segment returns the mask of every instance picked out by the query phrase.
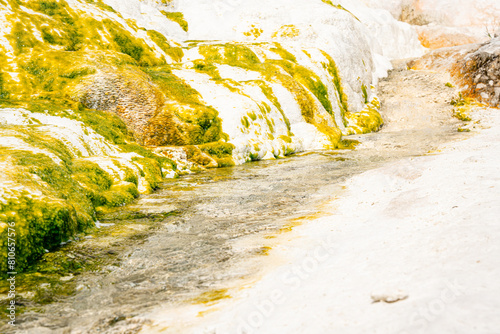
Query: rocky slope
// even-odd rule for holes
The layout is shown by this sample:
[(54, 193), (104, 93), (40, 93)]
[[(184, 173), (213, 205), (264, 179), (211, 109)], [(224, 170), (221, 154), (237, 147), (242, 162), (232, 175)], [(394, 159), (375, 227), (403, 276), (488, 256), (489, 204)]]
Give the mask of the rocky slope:
[(431, 49), (424, 57), (417, 59), (410, 63), (411, 69), (418, 69), (449, 72), (452, 76), (454, 83), (458, 85), (463, 95), (480, 101), (495, 107), (499, 106), (500, 100), (500, 83), (498, 58), (500, 54), (500, 5), (499, 1), (485, 0), (478, 1), (464, 0), (457, 1), (443, 0), (438, 1), (420, 0), (394, 0), (390, 1), (364, 0), (365, 3), (375, 8), (382, 8), (388, 10), (395, 17), (414, 26), (419, 35), (419, 39), (424, 47)]
[(424, 56), (409, 63), (409, 66), (414, 69), (436, 70), (450, 73), (454, 82), (460, 89), (463, 96), (475, 99), (494, 107), (500, 107), (500, 36), (482, 44), (470, 44), (448, 48), (439, 49), (429, 53)]

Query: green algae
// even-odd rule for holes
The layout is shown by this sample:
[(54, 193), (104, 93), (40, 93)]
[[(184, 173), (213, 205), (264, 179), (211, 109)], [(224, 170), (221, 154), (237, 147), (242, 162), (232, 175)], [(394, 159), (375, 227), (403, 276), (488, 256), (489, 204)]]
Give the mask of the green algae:
[(193, 145), (185, 146), (187, 157), (188, 160), (193, 162), (201, 166), (210, 168), (219, 167), (229, 167), (236, 166), (232, 157), (232, 152), (235, 145), (221, 141), (218, 142), (213, 142), (201, 145)]
[(172, 74), (170, 68), (164, 67), (149, 68), (144, 70), (160, 88), (167, 98), (178, 102), (178, 105), (170, 105), (168, 109), (158, 116), (155, 122), (158, 123), (158, 127), (165, 126), (170, 123), (173, 127), (177, 126), (171, 120), (172, 116), (167, 115), (170, 113), (179, 119), (185, 122), (185, 126), (179, 129), (179, 133), (172, 136), (169, 140), (179, 145), (197, 145), (217, 141), (224, 137), (222, 130), (222, 121), (218, 116), (218, 111), (212, 107), (206, 106), (202, 103), (200, 94), (194, 89), (179, 78)]
[(203, 45), (199, 46), (199, 53), (204, 56), (206, 61), (210, 63), (226, 64), (227, 65), (252, 70), (258, 70), (261, 63), (255, 53), (251, 49), (244, 45), (238, 44), (231, 44), (217, 44)]
[(37, 1), (33, 1), (30, 7), (34, 10), (38, 11), (46, 15), (53, 16), (61, 13), (61, 9), (65, 6), (65, 2), (58, 3), (57, 1), (43, 0), (39, 0)]
[(38, 42), (33, 36), (31, 27), (25, 25), (20, 22), (16, 22), (13, 26), (10, 35), (7, 35), (7, 37), (14, 41), (13, 42), (14, 52), (16, 56), (22, 54), (26, 48), (32, 48), (36, 46)]
[(228, 293), (228, 289), (218, 289), (216, 290), (212, 290), (201, 293), (198, 297), (192, 299), (192, 303), (197, 304), (210, 304), (216, 302), (220, 300), (227, 299), (231, 298), (231, 297)]
[(281, 67), (292, 77), (300, 83), (307, 87), (321, 103), (327, 112), (333, 115), (333, 109), (329, 97), (327, 87), (323, 83), (319, 77), (312, 71), (305, 67), (288, 60), (274, 60), (269, 62), (276, 64)]
[(256, 121), (257, 119), (257, 114), (256, 116), (255, 112), (250, 112), (246, 114), (250, 117), (250, 118), (252, 121)]
[(131, 160), (142, 166), (142, 170), (144, 173), (145, 180), (148, 182), (152, 190), (157, 189), (162, 181), (163, 181), (160, 163), (156, 160), (148, 158), (140, 157), (135, 157)]
[(216, 66), (207, 62), (208, 61), (200, 60), (195, 60), (193, 63), (193, 67), (196, 71), (210, 75), (211, 78), (215, 80), (221, 80), (221, 78), (218, 70)]
[(189, 27), (188, 28), (188, 23), (184, 18), (184, 17), (183, 13), (179, 12), (172, 12), (162, 11), (160, 12), (164, 15), (170, 20), (177, 23), (185, 32), (187, 32)]
[(120, 184), (111, 186), (107, 191), (102, 192), (102, 196), (105, 201), (105, 206), (111, 207), (115, 207), (122, 206), (133, 201), (135, 198), (139, 197), (139, 193), (136, 186), (132, 183), (126, 183), (124, 184)]
[(184, 55), (182, 48), (178, 47), (172, 47), (165, 36), (158, 32), (154, 30), (148, 30), (147, 33), (150, 38), (168, 55), (176, 62), (180, 62), (182, 59)]
[(344, 92), (340, 75), (337, 67), (335, 62), (332, 57), (325, 52), (321, 51), (323, 56), (327, 59), (328, 63), (323, 63), (323, 67), (326, 69), (333, 79), (333, 83), (336, 89), (337, 93), (338, 104), (340, 108), (341, 112), (342, 119), (344, 120), (344, 125), (347, 126), (345, 119), (345, 114), (349, 111), (348, 100), (347, 96)]
[(250, 26), (253, 27), (248, 31), (243, 33), (245, 36), (250, 37), (252, 36), (256, 39), (260, 37), (264, 31), (263, 29), (259, 28), (254, 25)]
[(95, 163), (84, 160), (74, 160), (72, 167), (72, 179), (74, 180), (86, 190), (87, 196), (95, 207), (106, 205), (106, 200), (103, 196), (102, 193), (110, 188), (113, 183), (113, 179), (107, 172), (103, 170)]
[(300, 34), (300, 30), (294, 25), (283, 25), (285, 26), (281, 26), (279, 30), (274, 33), (273, 33), (272, 37), (275, 38), (279, 37), (284, 38), (294, 38), (299, 36)]
[(232, 156), (232, 153), (235, 147), (234, 145), (230, 143), (220, 142), (214, 142), (212, 143), (205, 144), (199, 146), (202, 151), (209, 154), (209, 155), (221, 158)]
[(86, 2), (94, 5), (100, 7), (100, 8), (105, 10), (106, 11), (116, 13), (116, 11), (110, 6), (99, 0), (95, 1), (96, 0), (85, 0)]
[(295, 80), (306, 87), (320, 102), (329, 113), (333, 115), (333, 109), (328, 94), (328, 90), (319, 77), (312, 71), (305, 67), (298, 64), (294, 55), (287, 51), (278, 43), (274, 43), (271, 50), (281, 56), (283, 60), (268, 60), (264, 63), (260, 62), (257, 56), (249, 47), (240, 44), (206, 45), (199, 46), (199, 52), (205, 57), (205, 61), (209, 63), (219, 63), (260, 72), (268, 79), (279, 76), (278, 66), (282, 69)]
[(354, 14), (342, 6), (343, 5), (337, 4), (333, 4), (331, 0), (321, 0), (322, 2), (327, 4), (333, 7), (344, 11), (348, 13), (354, 18), (358, 21), (360, 21)]
[[(280, 139), (287, 143), (291, 144), (292, 142), (292, 140), (290, 136), (280, 135), (279, 138)], [(286, 153), (285, 155), (287, 155)]]
[[(75, 294), (78, 290), (78, 278), (88, 272), (106, 272), (106, 268), (118, 266), (122, 255), (128, 248), (131, 243), (138, 245), (144, 242), (148, 236), (152, 234), (160, 224), (164, 224), (166, 219), (177, 216), (178, 212), (171, 212), (153, 215), (149, 214), (139, 214), (119, 208), (117, 219), (114, 212), (100, 218), (101, 220), (115, 225), (99, 229), (89, 229), (85, 232), (75, 234), (62, 240), (64, 245), (58, 244), (48, 253), (44, 253), (23, 273), (18, 273), (16, 280), (16, 301), (18, 305), (18, 314), (33, 311), (37, 312), (41, 306), (62, 300)], [(9, 285), (6, 280), (0, 280), (0, 294), (8, 294)], [(8, 300), (2, 300), (0, 304), (5, 313)]]
[(293, 62), (297, 64), (297, 60), (295, 56), (291, 53), (282, 47), (281, 44), (277, 43), (274, 43), (274, 47), (270, 48), (270, 51), (272, 51), (276, 53), (282, 57), (282, 59), (288, 60)]
[[(45, 4), (33, 4), (30, 8), (50, 16), (50, 24), (44, 28), (42, 19), (26, 16), (26, 22), (19, 25), (13, 38), (17, 38), (20, 63), (27, 90), (23, 93), (26, 100), (33, 96), (31, 101), (9, 101), (11, 105), (25, 106), (30, 110), (80, 120), (112, 143), (119, 145), (124, 152), (136, 152), (145, 158), (136, 158), (133, 162), (142, 165), (144, 176), (152, 189), (156, 188), (161, 180), (162, 167), (176, 167), (170, 160), (158, 156), (136, 144), (123, 122), (113, 114), (85, 108), (80, 104), (69, 99), (68, 88), (95, 73), (100, 62), (96, 57), (90, 62), (88, 56), (96, 50), (109, 49), (109, 54), (117, 54), (115, 66), (138, 65), (159, 86), (167, 98), (178, 103), (169, 105), (154, 118), (151, 129), (156, 133), (171, 127), (173, 117), (183, 121), (182, 126), (175, 125), (176, 132), (172, 141), (159, 139), (155, 144), (165, 143), (185, 145), (199, 145), (194, 149), (189, 148), (191, 158), (196, 156), (210, 165), (214, 159), (219, 167), (235, 165), (232, 159), (232, 148), (219, 140), (226, 137), (222, 132), (221, 123), (217, 110), (204, 105), (198, 92), (173, 74), (170, 66), (155, 66), (164, 64), (165, 60), (157, 56), (152, 48), (118, 24), (110, 20), (97, 21), (91, 18), (81, 18), (63, 1), (41, 1)], [(97, 166), (73, 159), (55, 142), (50, 145), (41, 146), (54, 153), (64, 161), (63, 167), (51, 165), (44, 169), (33, 168), (34, 160), (24, 159), (25, 167), (30, 169), (29, 173), (43, 176), (42, 180), (52, 188), (53, 196), (59, 197), (75, 210), (75, 217), (86, 212), (92, 221), (95, 210), (106, 212), (109, 208), (132, 201), (137, 195), (137, 177), (127, 169), (126, 183), (118, 184), (109, 183), (111, 176)], [(209, 74), (215, 80), (220, 79), (216, 64), (225, 64), (259, 72), (268, 80), (281, 83), (294, 94), (307, 121), (318, 124), (315, 119), (315, 96), (327, 111), (333, 113), (326, 87), (315, 73), (297, 63), (296, 57), (277, 43), (270, 50), (282, 56), (282, 60), (261, 62), (251, 48), (240, 44), (224, 44), (220, 45), (202, 45), (199, 50), (205, 59), (193, 62), (195, 70)], [(183, 53), (181, 48), (172, 48), (165, 37), (156, 31), (147, 31), (148, 37), (175, 61), (181, 61)], [(242, 119), (242, 124), (248, 129), (251, 120), (264, 119), (270, 131), (274, 131), (275, 123), (265, 116), (271, 111), (269, 105), (261, 104), (258, 109)], [(290, 131), (290, 124), (270, 86), (264, 80), (259, 84), (266, 97), (281, 113)], [(51, 52), (40, 52), (40, 42), (33, 38), (35, 30), (39, 30), (45, 43), (57, 50)], [(332, 141), (337, 140), (338, 129), (332, 129), (326, 124), (319, 124), (320, 131), (329, 134)], [(76, 201), (71, 194), (63, 191), (62, 182), (67, 182), (67, 189), (78, 189), (84, 196)], [(12, 89), (2, 80), (0, 84), (0, 93), (7, 97)], [(224, 80), (219, 81), (237, 93), (239, 84)], [(286, 144), (291, 142), (290, 136), (279, 136)], [(53, 27), (59, 25), (63, 33), (58, 33)], [(53, 180), (61, 175), (61, 185)], [(86, 204), (76, 208), (78, 200)], [(83, 58), (83, 62), (74, 62), (78, 58)], [(48, 138), (41, 138), (40, 142), (46, 142)]]
[(467, 108), (459, 108), (455, 110), (454, 109), (453, 117), (454, 117), (464, 122), (468, 122), (472, 120), (469, 115), (470, 110)]
[(269, 256), (269, 253), (272, 249), (273, 248), (268, 246), (264, 246), (260, 248), (256, 251), (257, 256), (258, 255), (263, 256)]
[(362, 92), (365, 105), (366, 104), (370, 103), (369, 102), (367, 88), (368, 87), (364, 84), (362, 84), (361, 87)]
[(273, 132), (274, 134), (274, 120), (271, 119), (271, 120), (266, 117), (265, 120), (272, 135)]
[(6, 86), (4, 76), (5, 74), (0, 71), (0, 100), (4, 99), (8, 99), (10, 95), (9, 91), (6, 88)]
[(135, 143), (128, 143), (119, 146), (126, 152), (134, 152), (146, 158), (154, 160), (158, 163), (161, 168), (177, 170), (177, 164), (172, 160), (166, 157), (157, 155), (150, 150), (146, 148)]
[(358, 134), (374, 132), (378, 131), (384, 123), (382, 118), (379, 112), (380, 108), (380, 103), (378, 99), (374, 98), (370, 103), (366, 105), (362, 111), (356, 113), (348, 112), (346, 113), (345, 117), (348, 122), (349, 126), (347, 129), (347, 134)]
[[(469, 122), (473, 119), (470, 116), (473, 106), (477, 106), (482, 105), (477, 102), (474, 98), (464, 97), (461, 92), (457, 97), (449, 103), (454, 107), (453, 112), (453, 117), (454, 117), (464, 122)], [(461, 132), (466, 132), (466, 130), (462, 130)]]
[[(41, 31), (42, 37), (47, 43), (55, 45), (63, 45), (67, 51), (76, 51), (81, 48), (84, 36), (82, 32), (82, 27), (78, 24), (77, 15), (68, 5), (65, 1), (31, 1), (24, 4), (30, 9), (48, 16), (50, 19), (43, 19), (39, 16), (29, 14), (23, 11), (18, 11), (16, 14), (21, 17), (28, 36), (24, 36), (23, 40), (26, 41), (26, 38), (34, 38), (34, 29)], [(38, 42), (25, 44), (24, 47), (33, 48), (39, 44)], [(48, 26), (44, 23), (47, 21), (52, 23)], [(57, 31), (54, 27), (57, 26)]]
[(248, 129), (250, 126), (250, 122), (248, 117), (247, 116), (243, 116), (241, 119), (241, 123), (244, 127)]
[(43, 113), (55, 116), (63, 117), (80, 121), (98, 133), (111, 143), (119, 145), (134, 142), (133, 136), (128, 130), (124, 122), (116, 115), (110, 112), (101, 111), (93, 109), (87, 109), (81, 104), (69, 100), (48, 98), (47, 99), (29, 100), (12, 100), (0, 101), (0, 108), (22, 108), (37, 113)]
[(118, 51), (119, 51), (130, 56), (137, 61), (140, 66), (150, 66), (161, 65), (163, 61), (159, 60), (148, 46), (140, 39), (135, 37), (127, 31), (122, 28), (116, 23), (108, 19), (104, 19), (103, 24), (112, 36), (113, 40), (116, 44)]
[(198, 146), (202, 152), (206, 153), (212, 157), (217, 163), (219, 167), (231, 167), (235, 165), (235, 164), (232, 158), (232, 153), (235, 147), (233, 144), (223, 142), (219, 141), (220, 142), (215, 142), (202, 145)]
[(23, 88), (18, 99), (31, 99), (35, 96), (43, 98), (60, 98), (65, 99), (68, 95), (68, 89), (82, 81), (86, 77), (95, 73), (97, 66), (91, 62), (86, 62), (85, 59), (89, 54), (84, 51), (79, 52), (59, 51), (48, 51), (46, 52), (41, 52), (35, 57), (28, 55), (18, 57), (18, 63), (21, 70), (22, 79), (24, 82)]
[[(351, 139), (344, 139), (340, 141), (337, 148), (340, 149), (345, 149), (354, 150), (360, 143), (359, 141)], [(339, 160), (342, 161), (346, 161), (344, 160)], [(346, 158), (342, 158), (340, 159), (344, 159)]]
[[(108, 19), (100, 20), (72, 9), (64, 0), (54, 1), (29, 1), (22, 4), (36, 13), (22, 10), (19, 6), (12, 6), (13, 14), (9, 14), (9, 20), (12, 24), (11, 33), (6, 36), (15, 50), (16, 55), (24, 54), (31, 55), (35, 58), (40, 52), (50, 50), (63, 50), (72, 52), (82, 50), (110, 50), (130, 55), (142, 66), (158, 65), (165, 62), (149, 45), (129, 32), (125, 27)], [(115, 12), (112, 8), (101, 1), (91, 1), (87, 1), (105, 12)], [(173, 48), (169, 52), (179, 55), (179, 50)], [(44, 42), (39, 41), (36, 36), (41, 36)], [(159, 42), (160, 49), (165, 45)], [(133, 30), (138, 28), (132, 25)], [(159, 41), (158, 36), (154, 38)]]
[(69, 72), (65, 73), (59, 74), (60, 77), (69, 79), (73, 79), (77, 78), (82, 77), (93, 74), (97, 71), (96, 70), (95, 68), (87, 68), (89, 67), (85, 68), (74, 69)]
[[(78, 225), (76, 215), (73, 207), (59, 200), (55, 200), (47, 198), (33, 198), (29, 193), (25, 193), (13, 199), (9, 199), (4, 203), (0, 203), (0, 216), (2, 220), (11, 223), (15, 223), (16, 237), (16, 271), (21, 272), (42, 255), (45, 253), (45, 249), (51, 249), (63, 241), (68, 239), (78, 231)], [(2, 249), (0, 252), (0, 266), (1, 276), (5, 276), (7, 272), (7, 229), (3, 229), (0, 233), (0, 245)]]
[(143, 71), (151, 77), (154, 82), (160, 86), (166, 97), (181, 103), (192, 104), (201, 104), (201, 95), (194, 89), (183, 81), (183, 80), (172, 74), (171, 67), (167, 66), (162, 66), (158, 67), (143, 68)]
[(194, 145), (189, 145), (184, 147), (185, 149), (186, 155), (188, 160), (193, 162), (201, 166), (206, 167), (217, 167), (217, 162), (212, 158), (208, 155), (201, 151), (200, 148)]

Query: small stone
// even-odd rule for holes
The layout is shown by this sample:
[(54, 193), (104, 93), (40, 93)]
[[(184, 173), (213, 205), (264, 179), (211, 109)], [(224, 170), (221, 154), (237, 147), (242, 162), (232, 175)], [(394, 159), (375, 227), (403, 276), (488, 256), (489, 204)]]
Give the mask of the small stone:
[(393, 303), (407, 299), (409, 297), (408, 293), (398, 289), (399, 290), (391, 291), (378, 291), (374, 293), (371, 294), (371, 296), (373, 303), (382, 302), (389, 303)]
[(87, 287), (85, 285), (81, 284), (77, 286), (75, 290), (78, 291), (87, 290)]
[(74, 278), (74, 275), (70, 274), (69, 276), (61, 277), (60, 280), (63, 281), (68, 281)]

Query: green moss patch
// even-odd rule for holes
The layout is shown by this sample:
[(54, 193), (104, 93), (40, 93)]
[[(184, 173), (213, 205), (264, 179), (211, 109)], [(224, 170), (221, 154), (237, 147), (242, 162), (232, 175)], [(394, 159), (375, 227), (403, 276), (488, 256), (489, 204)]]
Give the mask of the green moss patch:
[(347, 12), (351, 15), (358, 21), (360, 21), (357, 17), (348, 10), (343, 7), (342, 5), (338, 4), (333, 4), (331, 0), (321, 0), (322, 2), (327, 4), (338, 9), (343, 10)]
[[(11, 33), (7, 36), (17, 55), (25, 54), (32, 55), (36, 58), (40, 53), (50, 50), (63, 50), (72, 52), (82, 50), (109, 50), (129, 55), (142, 66), (158, 65), (164, 63), (162, 57), (156, 54), (154, 50), (142, 40), (136, 37), (123, 26), (109, 19), (99, 20), (82, 12), (73, 10), (64, 0), (40, 0), (36, 1), (24, 1), (22, 5), (37, 13), (26, 12), (18, 6), (11, 4), (14, 13), (9, 15), (9, 20), (12, 24)], [(112, 8), (101, 1), (86, 0), (86, 2), (93, 4), (104, 12), (115, 12)], [(155, 34), (154, 39), (161, 48), (169, 49), (161, 38)], [(173, 48), (166, 53), (176, 56), (180, 53), (178, 49)], [(36, 38), (41, 35), (43, 43)], [(133, 29), (138, 30), (136, 26), (130, 24)]]
[[(32, 266), (28, 267), (25, 273), (19, 273), (16, 278), (16, 300), (18, 307), (18, 314), (32, 311), (39, 312), (41, 306), (59, 301), (76, 293), (79, 282), (78, 277), (86, 272), (95, 272), (104, 270), (110, 266), (119, 266), (121, 255), (129, 249), (130, 244), (140, 245), (161, 226), (169, 219), (174, 219), (178, 212), (172, 212), (157, 214), (143, 214), (127, 210), (127, 208), (120, 208), (107, 216), (99, 217), (102, 221), (115, 224), (109, 227), (89, 230), (84, 233), (79, 233), (63, 240), (67, 244), (55, 248), (49, 253), (45, 253)], [(9, 290), (9, 284), (4, 278), (0, 283), (0, 294), (7, 294)], [(0, 306), (6, 313), (9, 300), (0, 301)]]
[(458, 97), (452, 100), (450, 104), (454, 107), (453, 114), (454, 117), (464, 122), (468, 122), (472, 120), (470, 116), (473, 106), (480, 105), (474, 98), (464, 97), (460, 92)]
[(13, 26), (10, 35), (6, 36), (15, 42), (13, 44), (15, 55), (18, 55), (24, 52), (26, 48), (32, 48), (38, 45), (38, 41), (34, 38), (32, 32), (32, 28), (23, 24), (17, 21)]
[(175, 22), (186, 32), (188, 31), (188, 23), (184, 18), (184, 17), (183, 13), (179, 12), (173, 12), (161, 11), (168, 19)]
[(205, 73), (211, 76), (212, 79), (217, 80), (221, 80), (221, 78), (218, 70), (216, 66), (204, 60), (196, 60), (195, 59), (193, 68), (197, 71), (200, 72)]
[(287, 73), (300, 83), (307, 87), (321, 103), (327, 112), (333, 115), (333, 109), (330, 101), (327, 88), (316, 74), (312, 71), (303, 66), (297, 64), (291, 61), (285, 60), (280, 61), (270, 61), (276, 64), (283, 68)]
[(177, 170), (177, 166), (174, 161), (166, 157), (157, 155), (148, 149), (135, 143), (127, 143), (129, 144), (120, 145), (124, 151), (129, 152), (134, 152), (146, 158), (154, 160), (158, 163), (161, 168)]
[(220, 158), (220, 159), (233, 156), (232, 155), (232, 153), (235, 147), (233, 144), (222, 142), (213, 142), (215, 143), (211, 143), (205, 144), (200, 146), (200, 149), (204, 152), (214, 157)]
[(110, 6), (106, 4), (100, 0), (85, 0), (86, 2), (94, 5), (99, 7), (100, 8), (110, 12), (116, 13), (116, 11)]
[(260, 64), (261, 64), (256, 54), (251, 49), (244, 45), (238, 44), (214, 44), (212, 45), (200, 45), (199, 50), (200, 54), (204, 56), (206, 61), (210, 63), (214, 63), (225, 64), (231, 66), (239, 67), (252, 70), (261, 70)]
[[(144, 70), (160, 88), (168, 98), (177, 102), (179, 104), (171, 104), (166, 106), (164, 111), (158, 114), (151, 122), (151, 129), (156, 134), (155, 145), (162, 145), (174, 143), (178, 145), (195, 145), (218, 141), (224, 136), (222, 129), (222, 122), (218, 115), (218, 111), (211, 107), (205, 106), (202, 102), (199, 93), (179, 78), (172, 74), (169, 67), (158, 67), (154, 68), (149, 68)], [(182, 121), (184, 125), (180, 126), (173, 122), (173, 116)]]
[(168, 55), (176, 62), (180, 62), (182, 59), (184, 55), (182, 48), (178, 47), (172, 47), (164, 35), (154, 30), (148, 30), (147, 33), (150, 38)]
[[(24, 193), (14, 199), (10, 199), (5, 203), (0, 203), (0, 216), (2, 220), (11, 223), (15, 223), (16, 239), (16, 270), (19, 272), (23, 271), (29, 264), (38, 259), (45, 253), (45, 249), (52, 249), (75, 234), (79, 228), (74, 207), (62, 201), (44, 197), (38, 198), (34, 198), (29, 193)], [(0, 267), (1, 275), (4, 277), (7, 271), (7, 253), (8, 229), (3, 229), (0, 233)]]
[(384, 123), (382, 118), (379, 112), (380, 108), (380, 103), (377, 98), (375, 98), (368, 104), (367, 104), (363, 110), (357, 113), (346, 112), (345, 118), (348, 120), (349, 126), (347, 129), (347, 134), (357, 134), (374, 132), (379, 130)]
[(0, 71), (0, 100), (3, 99), (8, 99), (10, 95), (10, 94), (6, 87), (7, 86), (5, 82), (4, 76), (5, 74)]
[[(348, 100), (347, 96), (344, 92), (340, 76), (339, 71), (333, 58), (326, 53), (327, 52), (322, 51), (323, 56), (326, 58), (328, 62), (324, 63), (323, 62), (323, 66), (333, 78), (333, 83), (336, 89), (337, 93), (338, 104), (340, 108), (342, 117), (344, 119), (345, 114), (349, 111)], [(366, 101), (368, 98), (365, 86)], [(347, 126), (347, 122), (343, 124)]]
[(152, 50), (140, 39), (133, 36), (127, 31), (114, 22), (108, 19), (104, 19), (103, 24), (112, 36), (113, 41), (116, 43), (117, 49), (121, 52), (130, 56), (137, 61), (140, 66), (150, 66), (159, 65), (163, 62), (157, 58)]

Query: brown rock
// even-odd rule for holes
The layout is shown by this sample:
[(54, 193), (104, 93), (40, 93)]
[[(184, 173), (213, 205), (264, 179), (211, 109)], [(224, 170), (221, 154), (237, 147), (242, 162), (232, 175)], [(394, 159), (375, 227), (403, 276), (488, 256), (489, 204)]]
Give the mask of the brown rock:
[(490, 42), (484, 44), (475, 51), (468, 54), (463, 58), (454, 63), (451, 69), (451, 73), (453, 77), (463, 88), (463, 92), (467, 95), (475, 98), (494, 107), (500, 107), (500, 37), (491, 40)]

